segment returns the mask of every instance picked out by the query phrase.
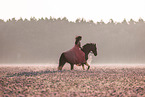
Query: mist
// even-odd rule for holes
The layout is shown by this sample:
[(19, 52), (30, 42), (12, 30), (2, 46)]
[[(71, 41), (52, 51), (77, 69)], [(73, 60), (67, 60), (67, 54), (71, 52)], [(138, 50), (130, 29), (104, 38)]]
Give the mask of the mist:
[(53, 18), (47, 19), (42, 18), (38, 20), (32, 18), (29, 20), (25, 19), (25, 20), (21, 19), (17, 20), (14, 18), (7, 21), (0, 20), (0, 64), (5, 64), (9, 63), (13, 64), (19, 63), (23, 64), (44, 63), (53, 63), (57, 64), (61, 53), (70, 49), (74, 46), (75, 38), (77, 35), (81, 35), (82, 39), (81, 46), (85, 45), (87, 43), (97, 43), (98, 54), (97, 56), (91, 55), (92, 57), (90, 62), (98, 64), (102, 63), (105, 64), (114, 64), (118, 63), (125, 64), (145, 64), (145, 38), (144, 39), (145, 33), (145, 22), (142, 18), (137, 21), (131, 20), (127, 22), (126, 20), (120, 23), (116, 23), (111, 19), (109, 23), (104, 23), (103, 21), (95, 23), (92, 21), (85, 21), (85, 19), (77, 19), (76, 22), (71, 22), (66, 19), (68, 18), (62, 18), (64, 19), (59, 18), (57, 19)]

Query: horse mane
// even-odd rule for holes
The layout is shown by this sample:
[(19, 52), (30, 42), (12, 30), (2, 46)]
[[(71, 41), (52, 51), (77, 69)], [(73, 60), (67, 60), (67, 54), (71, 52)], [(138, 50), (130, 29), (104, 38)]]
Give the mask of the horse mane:
[(94, 45), (96, 44), (93, 43), (86, 43), (82, 48), (82, 49), (87, 46)]

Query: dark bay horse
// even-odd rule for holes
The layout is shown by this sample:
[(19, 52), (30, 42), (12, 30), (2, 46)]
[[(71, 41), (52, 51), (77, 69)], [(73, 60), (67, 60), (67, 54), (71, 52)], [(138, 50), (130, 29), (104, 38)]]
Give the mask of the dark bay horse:
[[(69, 53), (69, 51), (65, 52), (62, 53), (60, 57), (59, 62), (58, 70), (62, 70), (63, 67), (66, 62), (68, 62), (71, 66), (71, 70), (73, 70), (74, 66), (74, 64), (80, 64), (81, 67), (81, 64), (84, 70), (84, 64), (88, 66), (88, 70), (87, 68), (88, 71), (90, 67), (88, 63), (87, 62), (88, 58), (88, 54), (91, 52), (93, 52), (94, 56), (97, 56), (97, 49), (96, 44), (90, 43), (88, 43), (84, 45), (81, 49), (85, 54), (86, 63), (76, 63), (70, 62), (68, 61), (68, 57), (65, 56), (66, 53)], [(69, 56), (73, 59), (75, 58), (73, 56)]]

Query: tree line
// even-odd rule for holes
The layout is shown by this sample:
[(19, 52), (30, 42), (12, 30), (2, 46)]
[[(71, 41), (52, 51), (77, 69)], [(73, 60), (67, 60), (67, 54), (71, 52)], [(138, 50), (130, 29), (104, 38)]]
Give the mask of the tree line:
[(40, 22), (44, 21), (49, 22), (56, 22), (54, 21), (58, 22), (62, 21), (74, 23), (86, 23), (97, 24), (95, 25), (100, 24), (111, 24), (109, 23), (114, 24), (134, 24), (141, 23), (145, 23), (145, 21), (141, 18), (138, 19), (138, 21), (136, 21), (132, 19), (131, 18), (128, 22), (124, 17), (124, 20), (121, 22), (114, 22), (113, 18), (112, 20), (111, 18), (108, 23), (105, 23), (102, 19), (99, 23), (99, 21), (95, 23), (93, 20), (88, 20), (87, 22), (84, 18), (80, 18), (76, 19), (76, 21), (75, 22), (69, 21), (66, 17), (60, 18), (54, 18), (50, 16), (49, 20), (47, 17), (43, 18), (44, 17), (37, 19), (34, 17), (29, 18), (31, 19), (28, 19), (24, 18), (26, 19), (21, 18), (17, 20), (15, 18), (9, 19), (5, 21), (1, 19), (0, 18), (0, 23), (5, 22), (5, 23), (8, 22)]

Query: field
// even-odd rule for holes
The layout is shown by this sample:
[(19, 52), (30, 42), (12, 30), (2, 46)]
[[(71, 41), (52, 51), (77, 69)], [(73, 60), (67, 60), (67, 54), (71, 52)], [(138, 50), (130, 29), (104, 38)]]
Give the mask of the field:
[(74, 70), (71, 71), (69, 66), (70, 65), (66, 64), (62, 71), (57, 71), (57, 66), (41, 65), (19, 66), (21, 65), (15, 66), (10, 65), (4, 66), (0, 66), (0, 95), (3, 97), (33, 97), (46, 97), (44, 96), (51, 97), (73, 97), (77, 96), (79, 97), (110, 96), (119, 96), (117, 97), (132, 96), (145, 97), (145, 68), (144, 66), (140, 67), (136, 66), (127, 67), (123, 66), (122, 67), (108, 66), (103, 66), (99, 65), (95, 66), (91, 66), (90, 71), (82, 70), (82, 67), (76, 66), (75, 66)]

